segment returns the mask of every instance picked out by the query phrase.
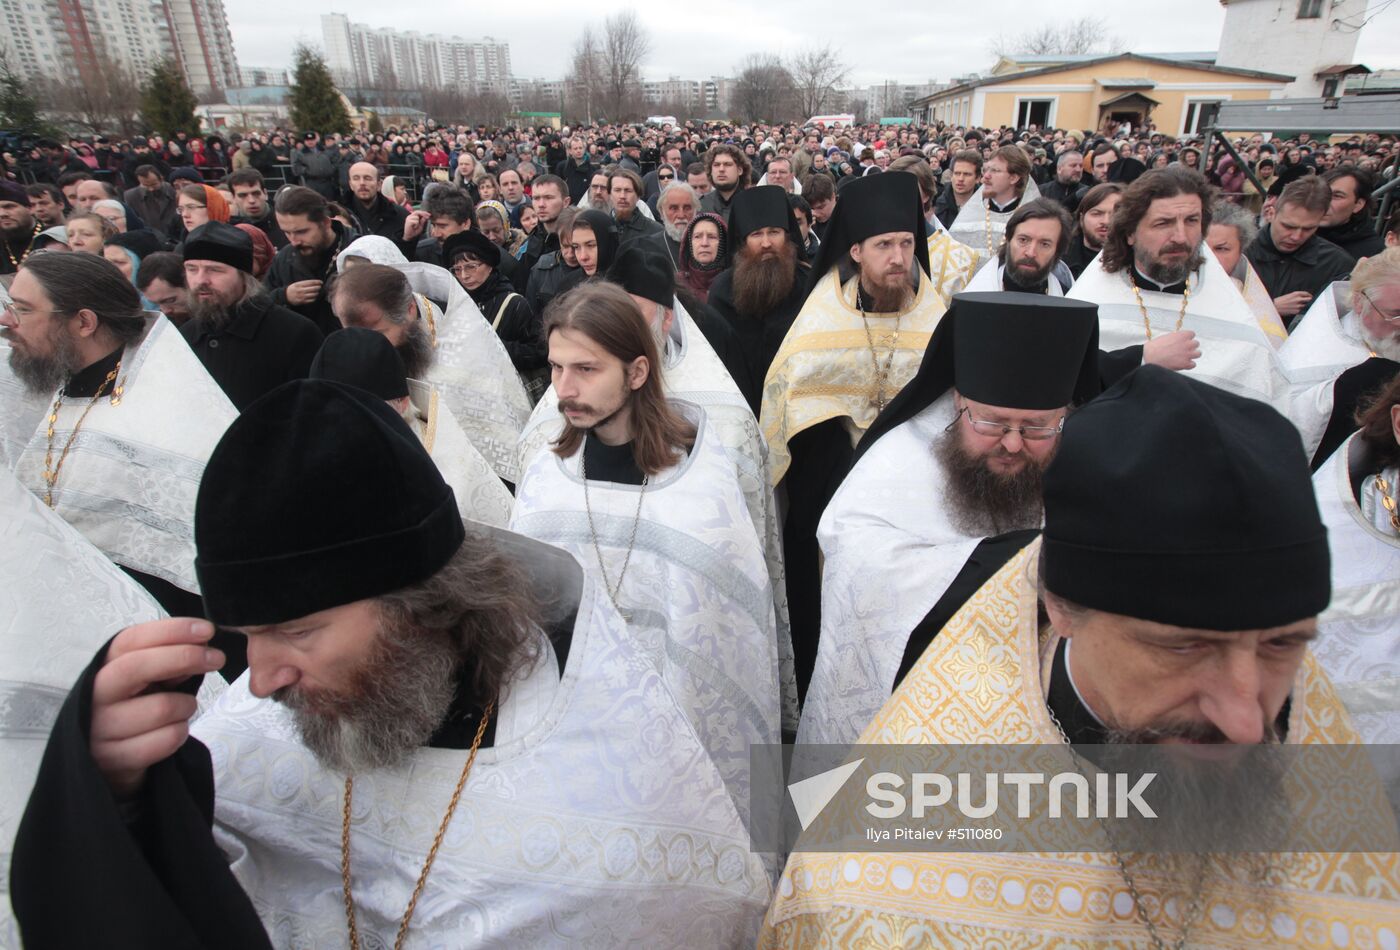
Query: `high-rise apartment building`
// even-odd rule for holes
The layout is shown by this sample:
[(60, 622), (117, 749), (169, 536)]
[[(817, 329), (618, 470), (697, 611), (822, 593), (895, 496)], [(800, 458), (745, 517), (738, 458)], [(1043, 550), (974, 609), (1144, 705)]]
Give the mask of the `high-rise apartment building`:
[(90, 74), (98, 59), (115, 61), (140, 77), (161, 59), (174, 58), (181, 66), (192, 89), (199, 95), (239, 84), (239, 73), (222, 0), (0, 0), (0, 29), (11, 68), (24, 79), (43, 77), (66, 81)]
[(487, 37), (478, 40), (368, 26), (351, 22), (344, 14), (324, 14), (321, 20), (327, 65), (338, 84), (351, 88), (380, 88), (391, 83), (406, 89), (454, 86), (479, 91), (490, 89), (505, 93), (509, 91), (511, 76), (509, 45)]
[(193, 91), (198, 95), (240, 85), (241, 77), (222, 0), (165, 0), (164, 5), (173, 42), (173, 51)]

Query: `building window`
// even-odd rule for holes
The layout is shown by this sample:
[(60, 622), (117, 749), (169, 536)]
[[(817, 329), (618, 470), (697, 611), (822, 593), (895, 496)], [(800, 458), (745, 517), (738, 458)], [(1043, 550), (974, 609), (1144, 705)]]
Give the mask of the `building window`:
[(1320, 18), (1325, 0), (1299, 0), (1298, 11), (1297, 17), (1300, 19), (1311, 19)]
[(1192, 134), (1197, 133), (1214, 124), (1221, 104), (1219, 100), (1192, 100), (1187, 102), (1183, 122), (1182, 134)]
[(1034, 123), (1038, 128), (1044, 129), (1050, 126), (1052, 110), (1055, 100), (1047, 97), (1047, 99), (1018, 99), (1015, 129), (1023, 129)]

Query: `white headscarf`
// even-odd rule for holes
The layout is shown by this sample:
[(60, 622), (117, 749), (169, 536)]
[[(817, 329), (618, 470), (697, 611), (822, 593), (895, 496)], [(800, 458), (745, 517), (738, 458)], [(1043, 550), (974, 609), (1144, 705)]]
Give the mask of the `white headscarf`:
[(347, 258), (361, 258), (374, 263), (395, 267), (400, 267), (409, 262), (397, 245), (387, 238), (375, 235), (368, 235), (356, 239), (337, 256), (337, 273), (343, 272)]

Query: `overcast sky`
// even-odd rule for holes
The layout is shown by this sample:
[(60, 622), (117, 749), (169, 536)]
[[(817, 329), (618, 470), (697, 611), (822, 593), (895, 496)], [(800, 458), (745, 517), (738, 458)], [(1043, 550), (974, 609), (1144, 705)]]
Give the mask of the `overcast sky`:
[[(1140, 52), (1217, 50), (1226, 12), (1219, 0), (1168, 0), (1120, 5), (1074, 0), (1038, 5), (1008, 0), (979, 0), (969, 3), (912, 4), (905, 0), (861, 0), (836, 6), (802, 0), (705, 0), (699, 3), (656, 3), (635, 7), (651, 38), (651, 51), (642, 70), (645, 79), (696, 78), (734, 74), (734, 66), (751, 52), (787, 53), (832, 41), (849, 63), (852, 85), (869, 85), (889, 79), (913, 83), (986, 70), (993, 60), (990, 50), (999, 34), (1017, 35), (1047, 22), (1026, 16), (1027, 9), (1054, 10), (1053, 17), (1107, 16), (1109, 33), (1124, 40), (1128, 49)], [(541, 0), (526, 4), (505, 0), (464, 5), (383, 0), (329, 0), (325, 6), (297, 3), (289, 7), (260, 0), (223, 0), (241, 66), (286, 66), (298, 40), (322, 46), (320, 14), (334, 11), (371, 26), (475, 37), (490, 36), (510, 44), (513, 73), (518, 78), (562, 79), (574, 39), (585, 25), (625, 6)], [(1363, 30), (1354, 59), (1375, 69), (1400, 67), (1400, 3), (1372, 0), (1372, 13), (1387, 5)], [(1288, 64), (1280, 63), (1277, 71), (1288, 73)]]

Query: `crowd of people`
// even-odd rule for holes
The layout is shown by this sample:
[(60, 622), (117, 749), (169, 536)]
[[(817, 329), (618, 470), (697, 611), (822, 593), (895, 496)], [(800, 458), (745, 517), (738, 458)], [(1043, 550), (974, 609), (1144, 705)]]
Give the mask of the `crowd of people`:
[(1400, 931), (1400, 831), (1382, 826), (1348, 853), (1178, 856), (1147, 853), (851, 853), (750, 847), (756, 811), (783, 786), (754, 773), (756, 747), (927, 744), (1382, 744), (1400, 742), (1400, 208), (1382, 214), (1375, 194), (1400, 168), (1395, 135), (1194, 140), (1155, 131), (702, 124), (500, 129), (427, 126), (348, 135), (308, 132), (57, 142), (6, 155), (0, 185), (0, 504), (12, 541), (0, 554), (13, 664), (0, 683), (0, 744), (14, 763), (0, 815), (11, 902), (0, 909), (0, 943), (30, 947), (491, 946), (1175, 946), (1392, 945)]

